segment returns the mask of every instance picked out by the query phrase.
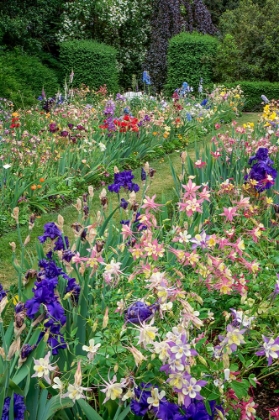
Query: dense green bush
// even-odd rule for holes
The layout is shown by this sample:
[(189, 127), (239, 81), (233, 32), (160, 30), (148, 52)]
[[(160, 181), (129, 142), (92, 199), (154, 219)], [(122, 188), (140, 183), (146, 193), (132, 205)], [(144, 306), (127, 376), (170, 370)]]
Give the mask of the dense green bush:
[(116, 58), (117, 50), (110, 46), (93, 41), (83, 40), (75, 40), (61, 43), (60, 48), (60, 61), (63, 67), (65, 76), (69, 74), (73, 69), (74, 73), (73, 85), (78, 88), (81, 84), (85, 84), (91, 88), (97, 89), (101, 86), (105, 84), (110, 92), (116, 92), (118, 89), (118, 75)]
[(245, 100), (244, 111), (249, 112), (262, 111), (262, 102), (261, 95), (265, 95), (269, 99), (279, 99), (279, 83), (274, 83), (263, 81), (250, 82), (248, 81), (238, 81), (240, 82), (228, 83), (222, 84), (230, 88), (235, 86), (240, 85), (243, 92), (245, 96)]
[(57, 78), (55, 72), (44, 65), (41, 62), (38, 58), (24, 54), (18, 51), (14, 51), (12, 52), (0, 52), (0, 96), (13, 101), (16, 107), (20, 107), (33, 105), (36, 101), (37, 98), (41, 93), (43, 86), (47, 96), (52, 96), (57, 92), (59, 87)]
[(183, 32), (171, 39), (169, 43), (167, 59), (167, 83), (165, 86), (167, 93), (171, 93), (185, 81), (191, 85), (196, 90), (198, 86), (201, 77), (206, 85), (212, 81), (214, 59), (218, 43), (217, 39), (209, 35), (204, 35), (197, 33), (189, 33)]

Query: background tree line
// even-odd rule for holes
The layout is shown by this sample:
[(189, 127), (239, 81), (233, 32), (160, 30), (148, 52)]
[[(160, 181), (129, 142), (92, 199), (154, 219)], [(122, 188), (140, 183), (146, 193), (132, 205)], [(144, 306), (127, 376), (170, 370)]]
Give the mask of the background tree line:
[(61, 79), (63, 74), (59, 60), (59, 46), (61, 42), (79, 39), (91, 39), (116, 47), (121, 87), (131, 89), (133, 74), (139, 79), (143, 68), (148, 69), (157, 90), (162, 90), (166, 79), (167, 65), (166, 58), (169, 39), (181, 32), (198, 32), (212, 35), (218, 38), (219, 44), (217, 48), (214, 69), (215, 80), (219, 82), (228, 82), (238, 80), (258, 80), (277, 81), (279, 77), (279, 3), (273, 0), (70, 0), (8, 0), (0, 3), (0, 48), (1, 56), (16, 49), (18, 53), (24, 53), (37, 58)]

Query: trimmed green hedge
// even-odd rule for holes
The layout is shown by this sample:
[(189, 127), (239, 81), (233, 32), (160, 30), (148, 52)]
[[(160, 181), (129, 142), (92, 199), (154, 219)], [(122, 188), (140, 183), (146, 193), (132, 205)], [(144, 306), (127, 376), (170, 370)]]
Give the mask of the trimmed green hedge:
[(14, 103), (16, 107), (25, 107), (34, 105), (37, 101), (37, 97), (41, 94), (43, 86), (48, 97), (56, 94), (59, 88), (58, 80), (55, 72), (44, 65), (41, 62), (37, 57), (29, 56), (18, 51), (14, 51), (12, 52), (0, 52), (0, 96), (9, 99)]
[(261, 111), (263, 107), (262, 102), (261, 95), (265, 95), (269, 100), (274, 99), (279, 99), (279, 83), (274, 83), (263, 81), (257, 81), (253, 82), (245, 81), (238, 81), (240, 82), (226, 83), (221, 84), (230, 88), (235, 86), (240, 85), (244, 95), (245, 95), (245, 100), (244, 111), (249, 112)]
[(218, 43), (217, 39), (209, 35), (205, 35), (197, 33), (188, 33), (184, 32), (172, 37), (169, 43), (167, 58), (167, 81), (165, 88), (167, 94), (172, 94), (175, 89), (181, 86), (184, 81), (186, 82), (195, 89), (197, 89), (201, 78), (202, 78), (205, 85), (212, 81), (213, 74), (214, 56), (215, 58)]
[(118, 88), (118, 75), (116, 58), (117, 50), (110, 46), (93, 41), (85, 40), (76, 40), (60, 43), (60, 61), (63, 67), (64, 73), (65, 76), (70, 75), (72, 68), (74, 72), (73, 87), (79, 87), (82, 83), (94, 89), (99, 89), (99, 87), (105, 84), (110, 92), (117, 92)]

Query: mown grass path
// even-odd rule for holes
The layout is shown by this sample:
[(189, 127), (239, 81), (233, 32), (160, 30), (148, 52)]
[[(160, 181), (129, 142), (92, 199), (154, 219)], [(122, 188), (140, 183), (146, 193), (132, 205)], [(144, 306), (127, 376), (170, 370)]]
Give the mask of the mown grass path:
[[(147, 193), (150, 197), (156, 193), (158, 202), (163, 193), (166, 200), (170, 200), (174, 197), (173, 186), (173, 181), (170, 168), (170, 161), (177, 173), (180, 174), (181, 166), (180, 151), (176, 151), (162, 159), (156, 160), (149, 162), (151, 167), (155, 169), (156, 173), (154, 177), (154, 182), (151, 184)], [(35, 226), (32, 231), (30, 241), (26, 248), (26, 258), (32, 258), (34, 253), (38, 236), (42, 234), (43, 230), (43, 226), (46, 222), (57, 221), (58, 213), (64, 217), (65, 225), (64, 234), (69, 236), (70, 241), (73, 236), (71, 224), (77, 221), (77, 212), (73, 205), (69, 205), (57, 212), (46, 213), (36, 218)], [(11, 231), (0, 238), (0, 282), (6, 287), (16, 281), (15, 271), (11, 263), (12, 259), (12, 251), (9, 243), (14, 242), (18, 245), (18, 236), (16, 231)], [(249, 122), (257, 123), (259, 115), (255, 113), (247, 113), (237, 119), (239, 125)], [(93, 214), (97, 212), (100, 208), (99, 191), (95, 191), (92, 209)], [(117, 196), (113, 194), (109, 194), (110, 205), (114, 208), (118, 203)], [(139, 182), (140, 178), (140, 167), (132, 172), (135, 174), (135, 182)], [(28, 234), (28, 226), (21, 228), (23, 241)], [(194, 154), (194, 147), (192, 144), (187, 150), (190, 156)], [(231, 127), (229, 123), (221, 128), (222, 131), (230, 131)], [(205, 137), (205, 141), (210, 141), (211, 135)], [(79, 191), (81, 195), (87, 191)]]

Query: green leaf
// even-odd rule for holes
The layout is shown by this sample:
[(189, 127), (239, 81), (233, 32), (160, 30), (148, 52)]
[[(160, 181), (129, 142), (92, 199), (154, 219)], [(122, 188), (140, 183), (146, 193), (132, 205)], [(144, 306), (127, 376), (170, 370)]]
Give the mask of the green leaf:
[(236, 381), (232, 381), (231, 383), (231, 387), (235, 393), (238, 398), (240, 399), (246, 396), (247, 394), (247, 388), (246, 384), (245, 384), (241, 382)]
[[(47, 420), (53, 417), (57, 411), (61, 410), (65, 410), (65, 409), (73, 406), (74, 405), (73, 401), (69, 398), (64, 398), (62, 399), (60, 395), (56, 395), (49, 400), (48, 401), (46, 405), (45, 403), (42, 410), (40, 406), (40, 409), (37, 420)], [(40, 402), (41, 404), (41, 400), (40, 398)]]
[(80, 407), (84, 413), (87, 417), (88, 420), (104, 420), (87, 402), (81, 399), (76, 401), (78, 402), (77, 403)]
[(117, 418), (117, 420), (124, 420), (126, 417), (130, 412), (130, 405), (128, 405), (121, 413)]

